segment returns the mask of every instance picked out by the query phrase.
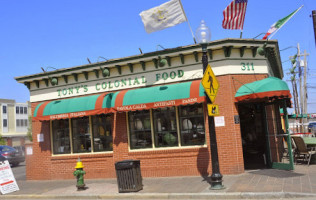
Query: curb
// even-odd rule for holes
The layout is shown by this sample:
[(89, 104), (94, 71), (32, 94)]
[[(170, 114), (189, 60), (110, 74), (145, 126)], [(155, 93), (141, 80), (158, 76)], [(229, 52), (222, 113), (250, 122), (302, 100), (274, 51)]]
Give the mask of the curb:
[(116, 194), (94, 195), (34, 195), (1, 195), (1, 199), (75, 199), (134, 199), (228, 199), (226, 198), (233, 199), (267, 199), (294, 198), (316, 197), (316, 194), (310, 193), (301, 193), (279, 192), (273, 192), (275, 193), (270, 192), (262, 193), (241, 192), (239, 193), (147, 193), (135, 194), (130, 193)]

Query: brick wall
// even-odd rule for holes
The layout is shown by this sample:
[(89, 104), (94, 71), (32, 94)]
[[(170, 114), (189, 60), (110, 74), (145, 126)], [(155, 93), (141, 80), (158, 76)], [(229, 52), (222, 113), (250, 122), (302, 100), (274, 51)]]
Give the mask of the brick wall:
[[(210, 141), (209, 141), (207, 113), (205, 112), (206, 135), (207, 147), (191, 147), (171, 149), (165, 149), (138, 151), (128, 151), (128, 143), (126, 113), (113, 113), (113, 153), (79, 154), (85, 168), (86, 174), (85, 178), (116, 178), (114, 163), (126, 159), (137, 159), (141, 161), (142, 177), (184, 176), (195, 176), (211, 174), (212, 170), (210, 151)], [(234, 95), (241, 85), (247, 83), (262, 79), (268, 76), (264, 75), (230, 75), (217, 77), (220, 85), (216, 99), (214, 103), (219, 105), (220, 116), (224, 116), (225, 120), (225, 126), (221, 127), (216, 127), (216, 135), (217, 139), (220, 170), (222, 174), (239, 174), (244, 172), (243, 154), (242, 147), (240, 129), (240, 125), (234, 123), (234, 115), (238, 115), (237, 108), (234, 99)], [(74, 179), (72, 174), (79, 155), (65, 155), (52, 156), (51, 153), (50, 133), (49, 122), (43, 122), (33, 121), (33, 155), (27, 155), (26, 171), (28, 180), (59, 179)], [(44, 142), (37, 142), (37, 134), (44, 133)], [(32, 112), (33, 112), (38, 103), (32, 103)], [(203, 106), (207, 112), (206, 105)]]

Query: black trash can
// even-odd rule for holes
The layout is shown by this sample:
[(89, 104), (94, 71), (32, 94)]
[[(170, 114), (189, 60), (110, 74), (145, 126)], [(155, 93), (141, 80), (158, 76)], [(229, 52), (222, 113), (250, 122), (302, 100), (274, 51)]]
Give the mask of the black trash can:
[(124, 160), (115, 163), (115, 167), (116, 171), (117, 179), (119, 193), (128, 192), (136, 192), (143, 189), (142, 179), (140, 167), (140, 161), (138, 160)]

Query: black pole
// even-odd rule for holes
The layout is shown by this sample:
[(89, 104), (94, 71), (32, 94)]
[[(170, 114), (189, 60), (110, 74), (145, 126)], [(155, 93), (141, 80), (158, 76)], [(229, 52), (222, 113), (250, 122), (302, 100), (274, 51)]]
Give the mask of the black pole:
[[(218, 154), (217, 144), (215, 128), (214, 117), (210, 116), (208, 116), (209, 135), (210, 139), (210, 146), (212, 165), (211, 185), (211, 189), (224, 189), (224, 187), (222, 184), (222, 176), (220, 172)], [(207, 44), (202, 44), (202, 50), (203, 56), (202, 54), (203, 71), (203, 75), (208, 65), (207, 46)], [(212, 103), (205, 91), (205, 95), (207, 100), (207, 104), (211, 104)]]
[(315, 44), (316, 46), (316, 10), (313, 10), (312, 13), (313, 24), (314, 30)]

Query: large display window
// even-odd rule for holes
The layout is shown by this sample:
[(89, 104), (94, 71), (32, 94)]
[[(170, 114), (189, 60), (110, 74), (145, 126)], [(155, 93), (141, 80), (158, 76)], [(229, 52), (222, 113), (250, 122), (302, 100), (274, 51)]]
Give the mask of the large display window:
[(113, 117), (112, 115), (105, 115), (103, 114), (94, 116), (78, 118), (71, 119), (53, 120), (51, 124), (52, 132), (52, 141), (53, 153), (54, 155), (63, 154), (90, 153), (100, 152), (113, 151), (112, 121)]
[(137, 149), (154, 148), (171, 147), (204, 145), (206, 140), (205, 137), (205, 131), (203, 109), (203, 104), (193, 104), (195, 105), (190, 105), (175, 107), (170, 107), (141, 111), (133, 111), (128, 113), (130, 149)]

